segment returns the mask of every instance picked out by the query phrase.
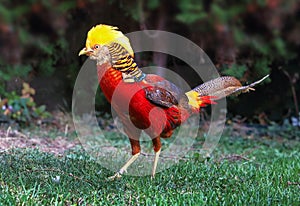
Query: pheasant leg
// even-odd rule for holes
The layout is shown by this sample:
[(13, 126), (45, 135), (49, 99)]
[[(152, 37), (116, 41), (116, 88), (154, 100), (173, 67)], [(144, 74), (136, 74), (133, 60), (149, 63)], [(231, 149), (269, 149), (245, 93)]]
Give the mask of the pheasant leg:
[(160, 148), (157, 152), (155, 152), (154, 164), (153, 165), (151, 178), (153, 179), (155, 176), (157, 165), (159, 157), (161, 150)]
[(114, 180), (116, 178), (120, 178), (123, 173), (126, 172), (127, 168), (137, 159), (140, 154), (141, 153), (136, 153), (138, 154), (133, 155), (120, 170), (114, 175), (110, 177), (107, 178)]

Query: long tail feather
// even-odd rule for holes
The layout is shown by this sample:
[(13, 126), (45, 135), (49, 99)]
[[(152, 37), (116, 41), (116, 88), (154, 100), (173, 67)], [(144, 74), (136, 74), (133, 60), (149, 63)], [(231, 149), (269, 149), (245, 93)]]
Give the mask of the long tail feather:
[(197, 87), (192, 90), (198, 92), (199, 96), (213, 96), (216, 98), (213, 100), (217, 100), (225, 97), (231, 95), (237, 95), (241, 93), (249, 92), (251, 90), (255, 90), (253, 87), (258, 84), (265, 80), (265, 79), (269, 77), (269, 75), (266, 75), (266, 76), (259, 80), (255, 82), (245, 86), (242, 86), (242, 85), (239, 80), (238, 81), (235, 77), (227, 76), (217, 78), (204, 83)]
[(270, 75), (266, 75), (266, 76), (259, 80), (255, 82), (245, 86), (242, 86), (242, 85), (239, 80), (238, 80), (234, 77), (228, 76), (220, 77), (209, 81), (202, 84), (190, 91), (185, 93), (186, 96), (188, 100), (187, 102), (189, 106), (190, 106), (194, 109), (199, 110), (199, 108), (210, 104), (215, 104), (217, 103), (213, 100), (217, 100), (225, 97), (231, 95), (237, 95), (241, 93), (247, 92), (251, 90), (255, 90), (253, 87), (258, 84), (265, 80)]

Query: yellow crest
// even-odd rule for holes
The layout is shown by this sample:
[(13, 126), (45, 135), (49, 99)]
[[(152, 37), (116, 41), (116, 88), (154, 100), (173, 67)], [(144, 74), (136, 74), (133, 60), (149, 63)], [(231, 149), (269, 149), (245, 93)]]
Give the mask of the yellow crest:
[(86, 46), (86, 48), (93, 48), (96, 44), (103, 45), (107, 45), (114, 42), (119, 44), (125, 48), (129, 53), (130, 55), (134, 56), (134, 53), (132, 49), (128, 38), (120, 31), (119, 31), (117, 27), (101, 24), (100, 24), (90, 29), (90, 30), (87, 35)]

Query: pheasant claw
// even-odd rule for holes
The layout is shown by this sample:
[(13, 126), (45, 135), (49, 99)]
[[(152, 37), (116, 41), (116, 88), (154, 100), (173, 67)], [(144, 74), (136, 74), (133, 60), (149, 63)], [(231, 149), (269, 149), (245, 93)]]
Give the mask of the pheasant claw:
[(118, 172), (112, 176), (108, 177), (109, 180), (112, 180), (119, 179), (123, 176)]

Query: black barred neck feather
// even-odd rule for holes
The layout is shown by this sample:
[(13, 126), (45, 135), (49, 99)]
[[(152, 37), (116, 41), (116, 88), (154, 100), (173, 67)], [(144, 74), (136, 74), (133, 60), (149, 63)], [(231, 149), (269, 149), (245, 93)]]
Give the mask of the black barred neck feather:
[(108, 49), (111, 56), (111, 63), (114, 69), (118, 70), (118, 71), (122, 72), (123, 80), (125, 82), (138, 82), (143, 80), (146, 76), (138, 67), (138, 66), (134, 60), (133, 55), (130, 54), (124, 47), (117, 43), (113, 43), (109, 45), (108, 44)]
[(141, 71), (141, 70), (137, 68), (136, 70), (129, 72), (122, 72), (123, 81), (128, 83), (139, 82), (145, 79), (146, 75), (146, 74)]
[(121, 45), (116, 43), (111, 43), (113, 44), (103, 46), (94, 54), (90, 56), (90, 58), (97, 61), (97, 65), (101, 65), (103, 64), (108, 63), (116, 70), (121, 72), (122, 74), (123, 81), (128, 83), (139, 82), (146, 78), (146, 74), (141, 71), (138, 67), (134, 60), (133, 56), (123, 47)]

